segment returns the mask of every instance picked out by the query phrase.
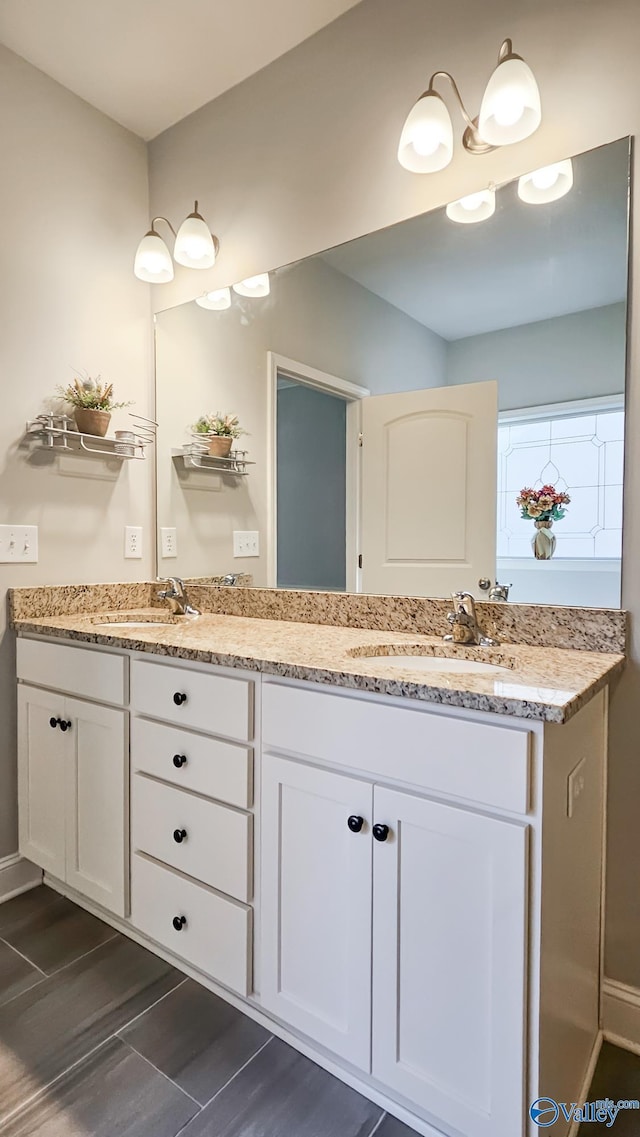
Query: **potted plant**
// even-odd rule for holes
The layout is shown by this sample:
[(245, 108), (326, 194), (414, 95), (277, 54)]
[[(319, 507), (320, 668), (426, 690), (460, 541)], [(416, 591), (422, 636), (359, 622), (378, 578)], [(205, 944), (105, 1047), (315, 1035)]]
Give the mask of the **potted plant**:
[(556, 549), (556, 537), (551, 531), (553, 522), (564, 519), (566, 512), (563, 506), (568, 505), (571, 499), (568, 494), (556, 491), (554, 486), (548, 484), (537, 490), (526, 487), (522, 489), (517, 499), (517, 503), (521, 510), (522, 519), (534, 521), (536, 531), (531, 542), (535, 559), (551, 559)]
[(100, 375), (95, 379), (88, 376), (82, 378), (78, 377), (64, 388), (60, 387), (58, 391), (62, 398), (74, 408), (74, 416), (77, 428), (80, 433), (103, 438), (107, 433), (112, 411), (131, 404), (124, 402), (116, 403), (113, 399), (113, 385), (102, 381)]
[(212, 457), (229, 458), (233, 441), (245, 433), (239, 424), (238, 416), (234, 414), (223, 414), (218, 411), (214, 414), (204, 415), (200, 417), (193, 427), (194, 434), (208, 441), (208, 452)]

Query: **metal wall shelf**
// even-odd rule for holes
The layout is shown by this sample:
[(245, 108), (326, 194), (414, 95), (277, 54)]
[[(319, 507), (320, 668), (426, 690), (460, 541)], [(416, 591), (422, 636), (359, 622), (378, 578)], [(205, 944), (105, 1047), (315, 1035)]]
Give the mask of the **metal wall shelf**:
[(156, 423), (133, 415), (135, 429), (130, 432), (131, 437), (122, 438), (94, 436), (80, 432), (76, 429), (74, 420), (67, 415), (43, 414), (26, 424), (26, 436), (41, 448), (53, 453), (83, 453), (121, 461), (134, 460), (145, 460), (147, 456), (146, 448), (154, 443)]
[(210, 455), (204, 444), (193, 443), (186, 445), (180, 450), (173, 451), (172, 456), (174, 462), (186, 470), (211, 471), (218, 474), (239, 478), (248, 476), (250, 471), (246, 468), (256, 464), (248, 460), (247, 456), (248, 452), (239, 450), (231, 451), (230, 457), (224, 458)]

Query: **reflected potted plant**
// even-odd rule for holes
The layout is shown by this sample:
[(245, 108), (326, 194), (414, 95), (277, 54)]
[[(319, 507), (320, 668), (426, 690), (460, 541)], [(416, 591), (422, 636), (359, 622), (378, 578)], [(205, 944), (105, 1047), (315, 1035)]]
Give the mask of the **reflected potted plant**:
[(200, 439), (207, 442), (209, 455), (220, 458), (228, 458), (231, 452), (233, 441), (242, 435), (246, 433), (240, 426), (238, 416), (234, 414), (223, 414), (218, 411), (214, 414), (204, 415), (199, 418), (192, 428), (195, 435)]
[(132, 404), (125, 402), (115, 402), (113, 398), (113, 384), (103, 382), (100, 376), (93, 378), (87, 375), (83, 377), (79, 377), (65, 387), (59, 387), (58, 392), (64, 401), (73, 407), (76, 426), (80, 433), (98, 437), (105, 437), (110, 423), (112, 411)]
[(556, 548), (556, 537), (551, 531), (554, 521), (561, 521), (567, 515), (564, 506), (570, 504), (570, 496), (562, 492), (558, 492), (554, 486), (548, 484), (537, 490), (527, 487), (522, 489), (517, 499), (517, 504), (521, 509), (521, 517), (526, 520), (533, 520), (536, 530), (531, 542), (535, 559), (551, 560)]

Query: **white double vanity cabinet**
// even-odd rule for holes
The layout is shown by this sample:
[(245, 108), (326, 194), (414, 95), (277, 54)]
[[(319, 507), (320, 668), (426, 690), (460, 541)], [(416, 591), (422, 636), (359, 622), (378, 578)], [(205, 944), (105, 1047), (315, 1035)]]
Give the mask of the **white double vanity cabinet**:
[(606, 689), (564, 725), (456, 708), (103, 646), (20, 635), (18, 641), (20, 851), (44, 870), (49, 884), (174, 963), (421, 1132), (456, 1137), (521, 1137), (538, 1131), (529, 1120), (529, 1103), (540, 1095), (579, 1101), (598, 1030)]

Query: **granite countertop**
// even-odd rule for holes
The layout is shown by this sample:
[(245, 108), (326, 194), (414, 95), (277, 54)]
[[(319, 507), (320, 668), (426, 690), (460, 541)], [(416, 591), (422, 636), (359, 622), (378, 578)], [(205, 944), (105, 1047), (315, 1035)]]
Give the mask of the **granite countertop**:
[[(208, 613), (194, 619), (175, 617), (156, 607), (118, 612), (15, 618), (13, 622), (18, 634), (38, 634), (243, 669), (341, 687), (415, 699), (427, 702), (556, 723), (566, 722), (621, 670), (625, 662), (622, 654), (505, 643), (496, 649), (451, 646), (434, 636)], [(389, 648), (400, 647), (403, 654), (443, 656), (442, 670), (416, 672), (410, 664), (392, 664)], [(447, 657), (488, 662), (504, 669), (487, 673), (447, 673)], [(130, 628), (114, 626), (113, 620), (171, 620), (170, 624)]]

